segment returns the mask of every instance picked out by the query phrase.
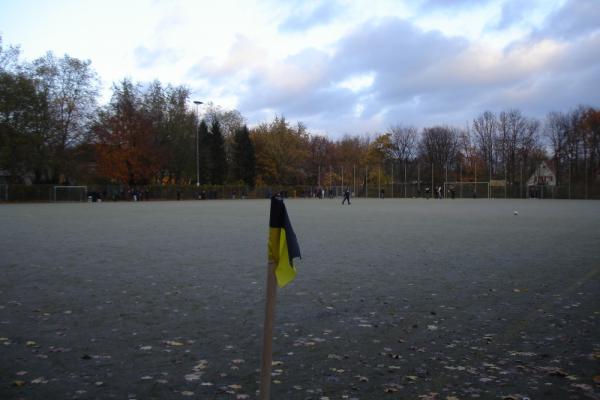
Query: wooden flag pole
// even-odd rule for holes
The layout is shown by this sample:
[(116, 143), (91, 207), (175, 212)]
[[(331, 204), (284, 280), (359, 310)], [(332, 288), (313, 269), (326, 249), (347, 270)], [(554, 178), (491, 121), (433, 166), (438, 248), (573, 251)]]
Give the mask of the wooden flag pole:
[(273, 333), (277, 286), (275, 272), (276, 262), (269, 261), (268, 265), (266, 301), (263, 340), (263, 346), (261, 367), (260, 390), (260, 400), (270, 400), (271, 371), (272, 367), (272, 355)]

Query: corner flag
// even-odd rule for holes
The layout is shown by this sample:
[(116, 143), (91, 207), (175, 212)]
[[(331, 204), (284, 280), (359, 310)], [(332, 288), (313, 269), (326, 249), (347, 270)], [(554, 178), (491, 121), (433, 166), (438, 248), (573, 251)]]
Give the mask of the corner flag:
[(301, 256), (299, 247), (296, 236), (292, 228), (283, 199), (276, 195), (271, 198), (271, 204), (269, 226), (268, 255), (269, 261), (276, 263), (275, 273), (278, 285), (283, 287), (293, 280), (297, 274), (293, 262), (293, 258), (300, 258)]

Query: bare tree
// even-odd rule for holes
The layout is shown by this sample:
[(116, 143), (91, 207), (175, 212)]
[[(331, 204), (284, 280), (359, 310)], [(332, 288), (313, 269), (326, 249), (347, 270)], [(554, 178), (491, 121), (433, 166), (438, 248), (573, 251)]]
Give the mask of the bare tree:
[(21, 68), (19, 62), (20, 48), (17, 46), (11, 46), (4, 48), (2, 44), (2, 38), (0, 35), (0, 72), (18, 72)]
[(552, 159), (555, 170), (557, 173), (557, 184), (561, 183), (563, 167), (567, 160), (567, 145), (569, 125), (569, 120), (568, 116), (561, 112), (552, 111), (548, 114), (544, 126), (544, 135), (550, 144), (552, 151)]
[(424, 129), (419, 144), (419, 150), (421, 155), (425, 161), (432, 163), (438, 168), (442, 169), (455, 160), (459, 149), (459, 138), (458, 129), (445, 126), (437, 126)]
[(418, 140), (418, 131), (416, 127), (410, 126), (395, 125), (388, 128), (391, 136), (391, 142), (392, 146), (391, 150), (393, 158), (401, 162), (407, 162), (412, 160), (416, 157)]
[(38, 85), (38, 90), (46, 98), (47, 109), (46, 136), (47, 144), (51, 151), (51, 179), (55, 181), (60, 179), (60, 175), (66, 173), (70, 168), (69, 150), (87, 140), (87, 136), (92, 119), (96, 111), (96, 99), (98, 94), (99, 80), (96, 73), (91, 67), (91, 61), (87, 60), (83, 61), (66, 55), (58, 60), (50, 51), (45, 56), (34, 61), (32, 67), (32, 73)]
[(490, 111), (486, 111), (475, 119), (473, 121), (473, 127), (475, 134), (475, 141), (482, 156), (488, 166), (489, 170), (490, 180), (492, 175), (492, 169), (494, 150), (494, 144), (497, 133), (497, 117)]
[(496, 151), (496, 159), (501, 161), (501, 167), (505, 172), (509, 182), (515, 182), (518, 165), (524, 162), (528, 157), (532, 150), (538, 143), (536, 135), (539, 126), (539, 122), (535, 120), (526, 118), (519, 110), (514, 109), (500, 112), (497, 124), (498, 128), (498, 133)]

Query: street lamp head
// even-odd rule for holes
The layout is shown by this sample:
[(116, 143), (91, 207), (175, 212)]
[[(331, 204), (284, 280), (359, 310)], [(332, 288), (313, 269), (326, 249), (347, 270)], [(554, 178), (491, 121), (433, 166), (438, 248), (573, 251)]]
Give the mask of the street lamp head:
[(194, 101), (193, 100), (194, 104), (200, 105), (198, 104), (203, 104), (203, 102), (201, 101)]

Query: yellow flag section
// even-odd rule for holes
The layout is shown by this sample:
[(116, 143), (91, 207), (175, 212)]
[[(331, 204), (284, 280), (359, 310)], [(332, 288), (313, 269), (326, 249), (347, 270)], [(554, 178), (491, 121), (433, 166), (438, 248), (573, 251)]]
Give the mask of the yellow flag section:
[(275, 273), (278, 285), (283, 288), (296, 277), (296, 270), (293, 264), (293, 258), (297, 258), (301, 257), (298, 243), (289, 219), (285, 205), (282, 198), (278, 196), (274, 196), (271, 200), (271, 206), (269, 226), (268, 255), (269, 261), (276, 264)]
[(275, 274), (279, 287), (283, 287), (293, 280), (296, 275), (296, 271), (293, 265), (289, 261), (289, 254), (286, 237), (285, 229), (281, 228), (270, 228), (269, 237), (269, 261), (276, 263)]

